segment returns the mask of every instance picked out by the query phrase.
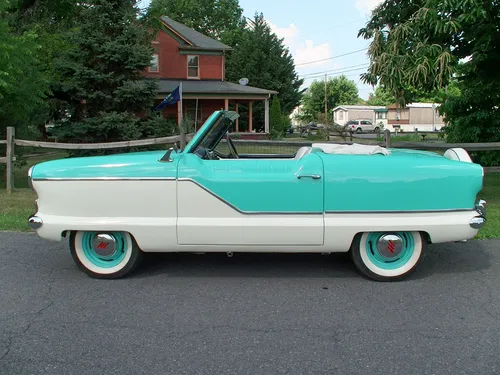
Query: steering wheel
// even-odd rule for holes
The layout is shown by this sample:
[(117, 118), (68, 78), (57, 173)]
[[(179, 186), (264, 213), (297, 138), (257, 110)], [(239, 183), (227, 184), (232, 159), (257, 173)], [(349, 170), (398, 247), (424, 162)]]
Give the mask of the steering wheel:
[(232, 141), (229, 136), (229, 133), (226, 133), (226, 138), (230, 152), (235, 159), (239, 159), (239, 156)]

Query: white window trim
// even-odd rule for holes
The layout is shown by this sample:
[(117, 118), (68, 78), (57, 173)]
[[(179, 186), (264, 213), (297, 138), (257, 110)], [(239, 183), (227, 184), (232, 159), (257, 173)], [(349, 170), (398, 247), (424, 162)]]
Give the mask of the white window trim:
[(148, 66), (148, 71), (151, 73), (159, 73), (160, 71), (160, 62), (159, 53), (155, 53), (152, 55), (151, 62), (156, 55), (156, 58), (157, 70), (153, 70), (151, 67), (151, 63), (149, 67)]
[[(187, 69), (186, 73), (187, 75), (187, 79), (200, 79), (200, 56), (198, 55), (187, 55)], [(189, 76), (189, 59), (192, 57), (196, 57), (198, 58), (197, 75), (198, 76), (194, 77)]]

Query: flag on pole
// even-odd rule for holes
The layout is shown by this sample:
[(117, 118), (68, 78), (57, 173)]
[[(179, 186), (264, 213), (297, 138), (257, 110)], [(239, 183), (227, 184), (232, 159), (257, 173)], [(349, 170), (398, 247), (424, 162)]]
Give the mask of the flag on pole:
[(154, 108), (154, 111), (158, 111), (169, 105), (175, 104), (181, 100), (182, 100), (181, 97), (180, 86), (174, 90), (159, 104)]

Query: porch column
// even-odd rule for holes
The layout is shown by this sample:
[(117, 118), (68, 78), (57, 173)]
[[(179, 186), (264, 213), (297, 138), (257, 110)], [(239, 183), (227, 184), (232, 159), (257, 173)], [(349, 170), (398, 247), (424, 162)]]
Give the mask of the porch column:
[(269, 99), (266, 99), (265, 102), (265, 133), (269, 134), (270, 130), (269, 127)]
[(225, 99), (224, 109), (227, 111), (229, 110), (229, 99)]
[(252, 104), (254, 104), (250, 101), (248, 105), (249, 119), (249, 127), (248, 131), (251, 132), (253, 131), (253, 119)]
[[(238, 132), (239, 132), (239, 118), (237, 118), (235, 122), (235, 131)], [(239, 113), (239, 104), (237, 103), (235, 103), (235, 110), (238, 115)]]

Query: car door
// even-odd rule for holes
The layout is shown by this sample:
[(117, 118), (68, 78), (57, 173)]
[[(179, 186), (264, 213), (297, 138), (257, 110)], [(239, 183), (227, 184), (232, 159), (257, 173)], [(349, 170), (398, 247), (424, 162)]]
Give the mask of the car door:
[(324, 209), (323, 162), (317, 154), (311, 153), (298, 158), (280, 159), (235, 159), (205, 160), (194, 154), (183, 155), (178, 164), (178, 203), (177, 235), (179, 245), (244, 245), (248, 246), (265, 245), (284, 245), (288, 246), (323, 245), (324, 226), (323, 213)]

